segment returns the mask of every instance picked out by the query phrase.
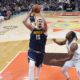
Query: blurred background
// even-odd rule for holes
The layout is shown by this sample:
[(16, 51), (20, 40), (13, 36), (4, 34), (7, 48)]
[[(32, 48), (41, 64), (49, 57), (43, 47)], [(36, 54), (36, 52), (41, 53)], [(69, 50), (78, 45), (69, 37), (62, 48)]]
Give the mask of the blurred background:
[(22, 12), (29, 11), (31, 9), (32, 5), (36, 4), (37, 3), (43, 5), (43, 10), (46, 11), (66, 11), (71, 12), (76, 11), (80, 11), (80, 0), (0, 0), (0, 14), (2, 14), (4, 16), (8, 15), (5, 13), (10, 12), (11, 12), (13, 16), (14, 15), (18, 14)]

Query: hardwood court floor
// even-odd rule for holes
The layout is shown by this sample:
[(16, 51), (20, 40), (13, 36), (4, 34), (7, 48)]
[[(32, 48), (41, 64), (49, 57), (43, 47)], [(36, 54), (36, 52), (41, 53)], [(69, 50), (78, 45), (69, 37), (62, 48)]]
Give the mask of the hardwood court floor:
[[(24, 78), (27, 77), (28, 77), (28, 64), (27, 57), (28, 43), (30, 43), (26, 40), (22, 40), (24, 41), (13, 41), (0, 43), (1, 47), (0, 45), (0, 65), (1, 75), (3, 78), (3, 80), (29, 80)], [(65, 78), (61, 72), (60, 73), (61, 67), (53, 66), (51, 64), (55, 65), (54, 64), (54, 63), (49, 64), (51, 63), (49, 63), (50, 59), (51, 59), (56, 55), (52, 54), (50, 54), (50, 53), (46, 55), (43, 67), (42, 67), (40, 75), (39, 80), (65, 80)], [(77, 77), (77, 76), (76, 72), (74, 68), (70, 68), (72, 69), (68, 70), (69, 74), (70, 74), (71, 80), (78, 80)], [(57, 55), (56, 57), (58, 57)], [(63, 64), (62, 62), (61, 64)], [(59, 57), (60, 59), (60, 56)]]
[[(28, 65), (27, 56), (27, 52), (20, 52), (11, 62), (3, 71), (1, 74), (1, 75), (3, 79), (4, 80), (28, 80)], [(61, 67), (54, 66), (44, 65), (43, 65), (41, 70), (40, 73), (39, 80), (66, 80), (64, 76), (63, 75), (60, 70), (61, 70)], [(72, 68), (68, 70), (69, 74), (71, 78), (70, 80), (78, 80), (76, 72), (74, 68)]]
[[(28, 51), (28, 49), (29, 41), (27, 40), (24, 40), (20, 41), (14, 41), (4, 42), (0, 42), (0, 71), (9, 63), (12, 58), (14, 58), (17, 53), (24, 51)], [(51, 43), (51, 40), (49, 40), (48, 39), (47, 44)], [(77, 42), (80, 43), (80, 40)]]
[(0, 71), (4, 68), (13, 57), (15, 57), (16, 54), (23, 51), (27, 51), (28, 47), (28, 41), (26, 40), (22, 40), (24, 41), (14, 41), (4, 42), (0, 42)]

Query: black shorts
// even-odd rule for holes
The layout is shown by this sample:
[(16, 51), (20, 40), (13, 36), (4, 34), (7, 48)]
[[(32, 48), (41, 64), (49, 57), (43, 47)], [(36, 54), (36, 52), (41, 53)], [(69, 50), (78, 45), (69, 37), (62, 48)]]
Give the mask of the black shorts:
[(36, 53), (29, 50), (28, 53), (28, 60), (34, 60), (35, 62), (35, 64), (38, 68), (41, 64), (42, 65), (44, 57), (44, 54), (42, 53), (38, 54), (40, 53)]

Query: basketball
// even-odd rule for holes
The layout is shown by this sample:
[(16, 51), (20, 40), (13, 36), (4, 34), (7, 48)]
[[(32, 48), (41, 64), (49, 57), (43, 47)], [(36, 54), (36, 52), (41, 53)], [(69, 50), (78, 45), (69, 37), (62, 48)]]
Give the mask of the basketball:
[(70, 49), (73, 53), (76, 49), (77, 51), (78, 45), (75, 43), (73, 43), (70, 48)]
[(36, 4), (32, 6), (32, 12), (39, 13), (40, 13), (41, 7), (40, 5)]

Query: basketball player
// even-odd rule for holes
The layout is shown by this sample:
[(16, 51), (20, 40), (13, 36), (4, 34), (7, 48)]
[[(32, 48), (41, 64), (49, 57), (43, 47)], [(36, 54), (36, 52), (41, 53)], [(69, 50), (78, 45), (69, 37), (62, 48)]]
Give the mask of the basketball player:
[[(65, 40), (60, 42), (60, 41), (55, 40), (57, 39), (53, 39), (54, 42), (60, 45), (62, 45), (66, 44), (66, 47), (68, 51), (68, 57), (60, 60), (58, 61), (63, 61), (67, 60), (62, 68), (62, 70), (61, 70), (64, 75), (65, 75), (66, 79), (66, 80), (70, 80), (70, 77), (67, 71), (68, 68), (75, 67), (76, 68), (79, 80), (80, 80), (80, 47), (78, 43), (77, 45), (77, 37), (75, 32), (71, 31), (66, 34), (66, 39)], [(53, 61), (57, 62), (58, 60), (53, 59)]]
[(31, 10), (28, 15), (23, 22), (23, 23), (25, 26), (27, 28), (31, 31), (30, 38), (29, 48), (28, 53), (29, 67), (29, 80), (34, 80), (34, 68), (36, 65), (36, 73), (35, 80), (38, 80), (39, 76), (40, 69), (42, 65), (43, 60), (45, 51), (45, 48), (47, 36), (46, 34), (47, 30), (47, 24), (43, 16), (41, 10), (39, 14), (41, 15), (41, 19), (38, 19), (36, 23), (36, 27), (32, 25), (29, 23), (28, 24), (28, 20), (31, 14), (32, 14), (32, 10)]

